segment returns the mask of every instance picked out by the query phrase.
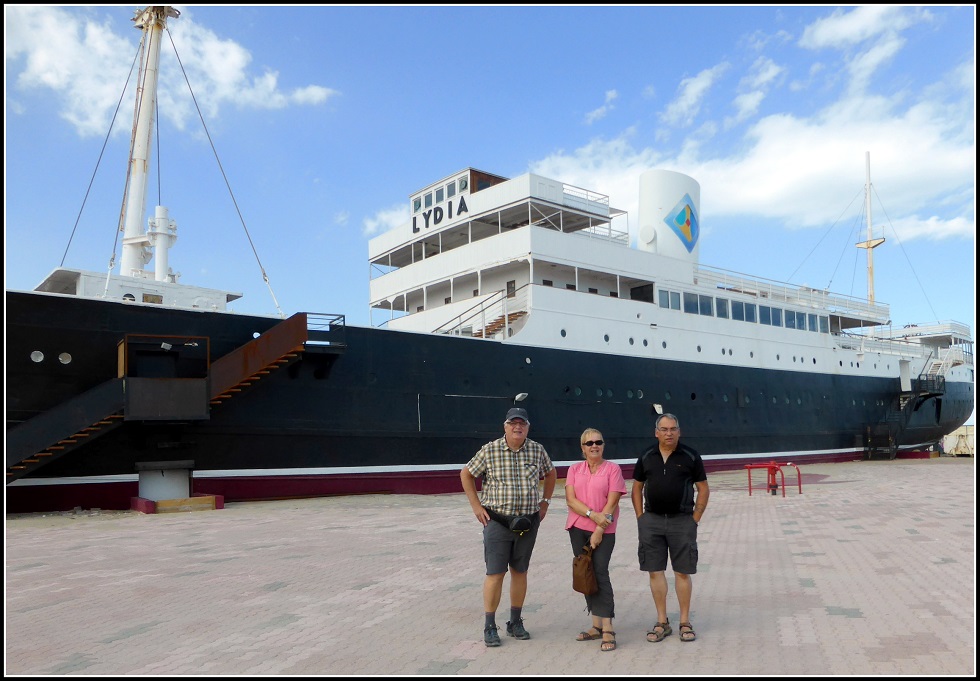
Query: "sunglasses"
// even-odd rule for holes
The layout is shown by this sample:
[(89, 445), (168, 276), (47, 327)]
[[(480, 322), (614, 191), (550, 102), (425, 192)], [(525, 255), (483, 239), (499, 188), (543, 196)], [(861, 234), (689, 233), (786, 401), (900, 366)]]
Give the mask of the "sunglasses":
[(590, 447), (594, 445), (600, 445), (600, 446), (604, 444), (603, 440), (592, 440), (584, 442), (581, 444), (584, 446)]

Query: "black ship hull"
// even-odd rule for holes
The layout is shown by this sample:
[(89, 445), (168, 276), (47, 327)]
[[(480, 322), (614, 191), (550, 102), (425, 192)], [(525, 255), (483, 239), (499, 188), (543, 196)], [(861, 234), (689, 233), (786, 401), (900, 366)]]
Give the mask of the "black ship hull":
[[(657, 410), (679, 415), (686, 443), (703, 453), (708, 469), (732, 468), (767, 460), (838, 461), (862, 458), (871, 429), (880, 422), (900, 389), (899, 380), (744, 368), (529, 347), (494, 341), (347, 326), (344, 347), (328, 352), (304, 351), (287, 366), (210, 408), (205, 419), (131, 420), (7, 485), (6, 511), (54, 510), (74, 507), (127, 508), (137, 492), (135, 470), (140, 461), (193, 460), (194, 493), (221, 494), (229, 501), (362, 492), (426, 493), (459, 491), (458, 470), (484, 442), (500, 435), (502, 415), (521, 392), (532, 417), (532, 438), (544, 444), (561, 469), (578, 458), (578, 434), (587, 427), (600, 427), (608, 440), (607, 455), (629, 471), (630, 462), (650, 443)], [(34, 293), (7, 292), (7, 429), (12, 429), (120, 375), (118, 345), (127, 334), (207, 338), (212, 362), (278, 325), (279, 319), (226, 313), (178, 310)], [(948, 383), (942, 396), (924, 398), (911, 415), (898, 444), (907, 447), (928, 446), (966, 421), (973, 407), (972, 385)]]

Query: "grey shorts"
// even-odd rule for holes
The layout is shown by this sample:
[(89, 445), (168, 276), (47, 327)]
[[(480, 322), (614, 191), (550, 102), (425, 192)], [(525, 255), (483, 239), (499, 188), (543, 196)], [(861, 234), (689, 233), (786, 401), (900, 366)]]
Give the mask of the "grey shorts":
[(680, 514), (668, 516), (645, 512), (638, 518), (638, 553), (640, 569), (647, 572), (658, 572), (666, 570), (669, 553), (670, 563), (673, 571), (682, 574), (696, 574), (698, 558), (697, 535), (697, 525), (691, 514)]
[(514, 571), (523, 573), (528, 571), (531, 556), (540, 524), (540, 517), (536, 515), (532, 518), (532, 528), (521, 536), (496, 521), (490, 520), (483, 530), (486, 574), (491, 575), (506, 573), (509, 565)]

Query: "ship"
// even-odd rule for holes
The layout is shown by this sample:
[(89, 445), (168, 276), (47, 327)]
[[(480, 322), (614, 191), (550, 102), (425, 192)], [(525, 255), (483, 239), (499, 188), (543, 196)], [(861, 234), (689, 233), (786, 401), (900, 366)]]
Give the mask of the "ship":
[(968, 325), (953, 321), (894, 326), (889, 306), (873, 299), (870, 190), (867, 197), (869, 297), (864, 299), (715, 268), (700, 263), (700, 184), (675, 170), (651, 169), (639, 175), (635, 236), (627, 212), (612, 206), (608, 195), (529, 172), (513, 179), (467, 166), (409, 195), (407, 221), (369, 241), (371, 322), (365, 326), (348, 325), (343, 313), (243, 314), (228, 308), (241, 294), (180, 283), (168, 263), (177, 228), (166, 207), (157, 206), (147, 219), (146, 194), (161, 33), (180, 12), (170, 7), (147, 7), (133, 19), (143, 36), (139, 91), (125, 198), (119, 273), (57, 267), (33, 290), (6, 290), (6, 512), (128, 508), (151, 488), (151, 479), (167, 479), (189, 495), (212, 495), (235, 501), (366, 493), (459, 493), (459, 470), (484, 443), (501, 435), (503, 415), (514, 405), (529, 409), (533, 439), (545, 445), (560, 473), (580, 458), (578, 436), (587, 426), (601, 429), (614, 459), (629, 477), (637, 455), (650, 444), (657, 415), (675, 414), (686, 444), (701, 452), (708, 472), (773, 461), (797, 463), (895, 459), (902, 451), (928, 451), (969, 419), (975, 402), (973, 343)]

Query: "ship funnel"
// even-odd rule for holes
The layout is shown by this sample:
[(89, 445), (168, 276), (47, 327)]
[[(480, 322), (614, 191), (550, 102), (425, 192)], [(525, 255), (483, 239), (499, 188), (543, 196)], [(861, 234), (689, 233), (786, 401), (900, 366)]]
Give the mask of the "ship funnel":
[(692, 177), (677, 172), (664, 170), (649, 170), (640, 175), (639, 204), (638, 206), (639, 222), (638, 249), (680, 259), (697, 262), (699, 254), (700, 216), (700, 186)]

